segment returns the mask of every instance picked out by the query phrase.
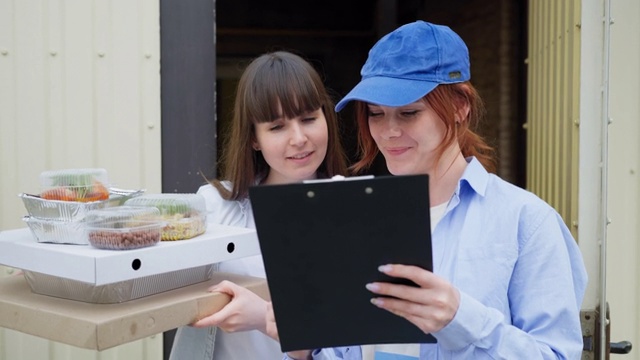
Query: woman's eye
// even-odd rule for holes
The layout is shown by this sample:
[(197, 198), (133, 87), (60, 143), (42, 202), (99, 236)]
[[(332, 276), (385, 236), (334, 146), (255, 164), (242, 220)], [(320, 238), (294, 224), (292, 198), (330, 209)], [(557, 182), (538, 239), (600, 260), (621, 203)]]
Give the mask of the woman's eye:
[(305, 122), (312, 122), (316, 120), (316, 118), (314, 117), (306, 117), (302, 118), (302, 121)]
[(276, 131), (282, 128), (283, 128), (283, 126), (278, 124), (275, 124), (268, 129), (271, 131)]
[(379, 112), (369, 111), (368, 114), (369, 117), (377, 117), (382, 115), (382, 112)]
[(411, 117), (415, 116), (418, 112), (417, 110), (412, 110), (410, 111), (404, 111), (402, 112), (402, 116), (407, 117)]

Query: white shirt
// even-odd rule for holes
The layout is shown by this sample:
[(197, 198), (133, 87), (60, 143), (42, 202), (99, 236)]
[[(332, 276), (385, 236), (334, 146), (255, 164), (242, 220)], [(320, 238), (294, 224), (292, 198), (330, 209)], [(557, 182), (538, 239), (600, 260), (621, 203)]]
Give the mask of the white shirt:
[[(261, 359), (281, 359), (283, 355), (279, 343), (257, 330), (229, 333), (223, 331), (215, 327), (202, 329), (186, 326), (178, 329), (175, 337), (170, 359), (174, 360), (238, 360)], [(249, 199), (230, 201), (222, 199), (218, 191), (212, 185), (208, 184), (199, 188), (198, 193), (204, 195), (207, 213), (207, 222), (212, 223), (248, 228), (256, 228)], [(220, 271), (265, 278), (266, 277), (261, 254), (220, 263), (217, 270)]]

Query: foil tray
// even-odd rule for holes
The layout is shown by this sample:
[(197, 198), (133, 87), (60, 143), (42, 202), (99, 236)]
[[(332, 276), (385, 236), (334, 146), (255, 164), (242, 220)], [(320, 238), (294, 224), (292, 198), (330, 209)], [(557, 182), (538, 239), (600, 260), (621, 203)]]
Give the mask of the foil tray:
[(207, 265), (137, 278), (105, 285), (97, 285), (26, 270), (22, 272), (33, 293), (84, 302), (102, 304), (120, 303), (206, 281), (213, 277), (215, 264)]
[(86, 233), (83, 221), (69, 221), (45, 219), (38, 218), (31, 216), (24, 216), (22, 219), (29, 227), (37, 242), (46, 243), (54, 243), (80, 245), (88, 245), (89, 243), (87, 233)]
[(137, 190), (126, 190), (110, 188), (110, 197), (108, 200), (89, 202), (75, 202), (43, 199), (37, 195), (33, 195), (24, 193), (18, 195), (22, 200), (27, 211), (30, 216), (42, 219), (51, 219), (67, 221), (82, 221), (89, 211), (114, 206), (122, 205), (127, 200), (145, 193), (145, 189)]

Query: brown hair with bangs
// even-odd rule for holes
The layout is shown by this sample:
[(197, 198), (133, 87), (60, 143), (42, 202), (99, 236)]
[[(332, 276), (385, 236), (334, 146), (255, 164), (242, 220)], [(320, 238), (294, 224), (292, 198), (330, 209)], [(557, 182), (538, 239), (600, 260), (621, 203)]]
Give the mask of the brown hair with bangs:
[[(446, 129), (443, 141), (438, 147), (439, 159), (450, 145), (457, 141), (464, 157), (474, 156), (478, 159), (488, 172), (495, 173), (497, 165), (494, 149), (486, 143), (484, 139), (474, 131), (485, 115), (484, 103), (475, 88), (468, 82), (438, 85), (435, 89), (423, 97), (435, 111), (443, 122)], [(368, 121), (368, 111), (366, 102), (356, 101), (356, 119), (358, 126), (358, 144), (360, 156), (360, 160), (353, 164), (350, 169), (356, 173), (361, 173), (370, 167), (379, 151), (370, 133)], [(468, 103), (469, 111), (466, 121), (456, 122), (455, 117), (458, 107)]]
[(347, 175), (346, 157), (341, 144), (337, 116), (334, 110), (334, 105), (319, 74), (311, 64), (298, 55), (284, 51), (277, 51), (261, 55), (252, 61), (243, 72), (237, 87), (233, 116), (220, 159), (222, 170), (222, 179), (229, 180), (233, 187), (229, 190), (217, 179), (209, 181), (226, 200), (236, 200), (248, 197), (248, 188), (268, 175), (270, 167), (260, 152), (253, 149), (252, 143), (255, 139), (255, 123), (271, 122), (281, 117), (294, 118), (321, 108), (327, 121), (328, 135), (327, 155), (317, 171), (319, 177), (330, 177), (336, 175)]

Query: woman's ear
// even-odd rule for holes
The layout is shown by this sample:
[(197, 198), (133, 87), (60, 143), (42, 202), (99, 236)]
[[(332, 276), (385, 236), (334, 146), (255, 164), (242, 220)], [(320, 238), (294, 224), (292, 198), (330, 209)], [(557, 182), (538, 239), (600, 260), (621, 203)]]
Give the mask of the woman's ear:
[(258, 141), (253, 140), (252, 143), (252, 148), (256, 151), (260, 151), (260, 147), (258, 143), (256, 142)]
[(469, 103), (465, 102), (459, 106), (456, 111), (454, 115), (454, 117), (456, 124), (459, 124), (467, 121), (470, 110), (470, 106)]

